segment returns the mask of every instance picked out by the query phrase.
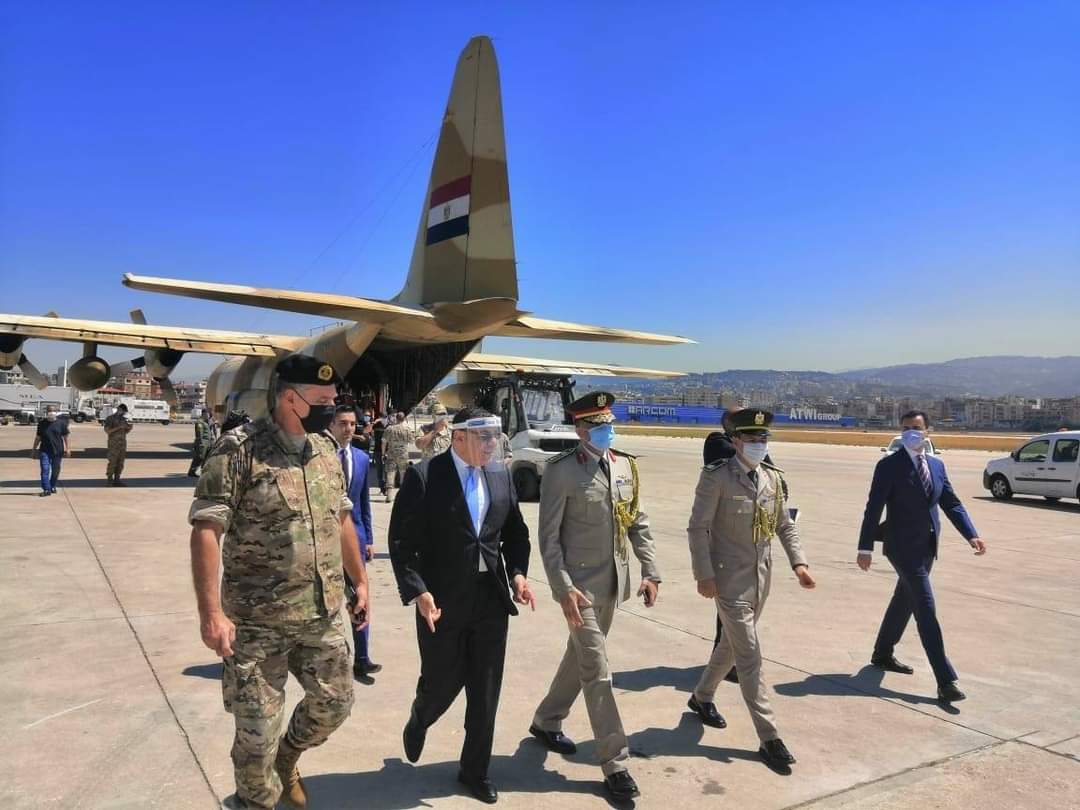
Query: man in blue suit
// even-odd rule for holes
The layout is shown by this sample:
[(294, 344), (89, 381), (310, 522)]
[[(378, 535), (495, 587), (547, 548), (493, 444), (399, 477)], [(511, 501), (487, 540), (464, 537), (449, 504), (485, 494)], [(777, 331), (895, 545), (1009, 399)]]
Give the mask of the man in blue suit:
[[(337, 406), (330, 430), (339, 447), (338, 453), (344, 470), (348, 497), (353, 503), (352, 516), (360, 546), (360, 552), (366, 561), (372, 560), (374, 546), (369, 491), (369, 474), (370, 458), (366, 452), (351, 445), (357, 428), (356, 410), (350, 405)], [(356, 678), (367, 685), (374, 682), (370, 676), (381, 670), (381, 665), (374, 663), (369, 656), (370, 628), (369, 622), (360, 630), (354, 629), (355, 654), (353, 671)]]
[[(957, 674), (946, 656), (929, 576), (937, 554), (940, 529), (939, 505), (944, 509), (947, 517), (978, 555), (984, 554), (986, 549), (964, 507), (956, 495), (940, 460), (924, 452), (929, 419), (923, 411), (909, 411), (901, 419), (903, 449), (883, 458), (876, 466), (860, 532), (857, 563), (863, 571), (870, 570), (875, 539), (883, 540), (884, 554), (898, 574), (898, 582), (881, 624), (871, 660), (873, 665), (886, 671), (911, 674), (913, 669), (895, 659), (894, 650), (913, 614), (919, 635), (937, 681), (939, 700), (948, 704), (965, 698), (956, 683)], [(885, 523), (878, 526), (883, 509), (887, 510)]]

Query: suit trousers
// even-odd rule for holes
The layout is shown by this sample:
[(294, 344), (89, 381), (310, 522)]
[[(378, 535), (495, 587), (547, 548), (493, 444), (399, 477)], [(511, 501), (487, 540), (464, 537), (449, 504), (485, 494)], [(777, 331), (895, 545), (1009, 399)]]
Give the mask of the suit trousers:
[(439, 605), (444, 616), (436, 625), (436, 633), (431, 633), (425, 620), (416, 612), (417, 635), (421, 661), (421, 672), (412, 709), (416, 722), (425, 729), (433, 725), (452, 704), (464, 686), (466, 694), (465, 737), (460, 759), (461, 770), (470, 777), (486, 778), (493, 744), (495, 720), (501, 690), (509, 615), (497, 589), (501, 587), (492, 573), (477, 575), (470, 597), (452, 605)]
[(611, 626), (618, 602), (613, 596), (603, 599), (593, 596), (593, 607), (581, 608), (583, 627), (571, 629), (567, 648), (547, 694), (536, 710), (534, 724), (547, 732), (561, 731), (562, 725), (579, 693), (583, 693), (604, 777), (626, 769), (629, 756), (628, 742), (614, 698), (611, 675), (606, 652), (606, 638)]
[(723, 627), (723, 632), (693, 692), (694, 697), (700, 702), (713, 702), (719, 684), (734, 665), (739, 676), (739, 686), (761, 742), (779, 738), (762, 673), (762, 657), (756, 627), (764, 605), (763, 601), (755, 608), (750, 602), (724, 600), (717, 598), (716, 605)]
[(874, 658), (892, 656), (896, 644), (900, 641), (910, 618), (914, 615), (919, 636), (939, 686), (957, 680), (957, 674), (945, 653), (942, 633), (936, 614), (935, 602), (930, 581), (930, 573), (934, 560), (933, 555), (929, 553), (912, 567), (898, 565), (896, 561), (889, 559), (898, 575), (898, 581), (892, 597), (884, 615), (874, 647)]

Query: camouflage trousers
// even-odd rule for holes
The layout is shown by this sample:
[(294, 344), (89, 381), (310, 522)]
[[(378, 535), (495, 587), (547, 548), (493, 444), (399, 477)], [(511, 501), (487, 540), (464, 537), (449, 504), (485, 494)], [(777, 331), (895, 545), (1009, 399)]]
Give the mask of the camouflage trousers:
[(385, 456), (383, 461), (386, 489), (388, 492), (399, 486), (403, 480), (406, 471), (409, 465), (408, 455), (401, 455)]
[(352, 660), (347, 646), (342, 615), (338, 613), (335, 617), (271, 626), (237, 623), (233, 657), (225, 659), (222, 685), (225, 709), (234, 715), (236, 730), (231, 755), (234, 766), (237, 797), (251, 808), (274, 808), (283, 788), (274, 767), (284, 713), (286, 680), (290, 671), (305, 689), (305, 695), (293, 712), (286, 734), (289, 744), (300, 751), (321, 745), (349, 716), (353, 702)]
[(123, 469), (126, 456), (126, 444), (117, 446), (110, 444), (107, 450), (107, 478), (111, 479), (118, 478), (121, 474)]

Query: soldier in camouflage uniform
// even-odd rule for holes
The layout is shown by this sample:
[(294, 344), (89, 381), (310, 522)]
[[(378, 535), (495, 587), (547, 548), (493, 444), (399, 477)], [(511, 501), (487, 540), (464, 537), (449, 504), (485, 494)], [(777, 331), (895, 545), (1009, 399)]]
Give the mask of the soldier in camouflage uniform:
[(194, 425), (195, 437), (192, 452), (192, 460), (188, 473), (188, 477), (197, 477), (207, 455), (214, 440), (214, 426), (211, 420), (210, 411), (204, 407)]
[[(311, 357), (295, 355), (278, 364), (273, 415), (225, 432), (206, 459), (190, 512), (193, 573), (204, 643), (224, 658), (223, 691), (225, 709), (234, 716), (236, 730), (232, 751), (237, 793), (226, 802), (234, 808), (272, 809), (280, 799), (291, 807), (306, 807), (306, 794), (296, 765), (301, 753), (324, 742), (349, 715), (353, 701), (351, 662), (341, 610), (344, 599), (343, 567), (355, 585), (354, 622), (366, 625), (367, 580), (346, 496), (343, 472), (332, 441), (320, 434), (333, 416), (336, 376), (331, 366)], [(286, 679), (290, 671), (306, 690), (282, 737)], [(219, 584), (219, 541), (224, 570)]]
[(114, 413), (105, 419), (103, 427), (107, 435), (107, 479), (112, 486), (125, 486), (120, 481), (126, 455), (127, 446), (126, 441), (127, 433), (131, 431), (133, 426), (127, 418), (127, 406), (121, 402)]
[(414, 433), (405, 421), (405, 413), (399, 412), (394, 415), (394, 423), (384, 431), (382, 440), (383, 470), (385, 477), (386, 493), (385, 500), (388, 504), (392, 499), (392, 491), (403, 479), (408, 466), (409, 456), (409, 449), (414, 441)]
[(439, 403), (432, 408), (434, 421), (429, 430), (423, 435), (417, 438), (415, 442), (417, 448), (421, 450), (422, 460), (425, 460), (448, 450), (451, 445), (451, 433), (448, 421), (446, 407)]

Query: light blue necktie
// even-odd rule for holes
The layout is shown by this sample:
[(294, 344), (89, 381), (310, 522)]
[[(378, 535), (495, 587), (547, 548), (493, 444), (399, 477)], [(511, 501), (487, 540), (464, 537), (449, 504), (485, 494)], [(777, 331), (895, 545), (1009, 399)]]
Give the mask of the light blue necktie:
[(475, 530), (478, 535), (480, 531), (479, 518), (480, 512), (479, 485), (477, 468), (470, 466), (468, 469), (468, 474), (465, 486), (465, 497)]

